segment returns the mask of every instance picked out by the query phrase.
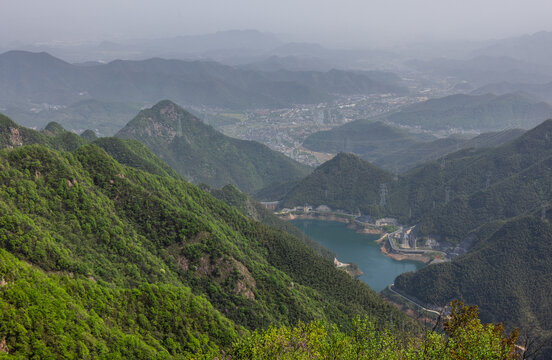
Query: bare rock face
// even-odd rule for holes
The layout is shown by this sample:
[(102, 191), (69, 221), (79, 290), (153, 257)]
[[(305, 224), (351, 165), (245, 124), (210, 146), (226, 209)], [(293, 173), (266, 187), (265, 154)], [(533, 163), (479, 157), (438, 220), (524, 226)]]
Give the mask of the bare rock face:
[(10, 141), (13, 146), (21, 146), (23, 145), (23, 141), (18, 129), (16, 128), (10, 128)]

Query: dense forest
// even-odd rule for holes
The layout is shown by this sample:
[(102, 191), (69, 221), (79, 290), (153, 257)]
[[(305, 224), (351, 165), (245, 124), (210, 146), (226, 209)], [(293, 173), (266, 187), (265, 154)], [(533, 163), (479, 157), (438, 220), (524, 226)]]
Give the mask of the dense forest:
[(257, 142), (234, 139), (222, 134), (170, 101), (162, 101), (150, 109), (143, 110), (114, 136), (119, 138), (139, 140), (160, 158), (188, 180), (194, 183), (203, 183), (215, 187), (221, 187), (229, 183), (248, 193), (252, 193), (269, 185), (283, 183), (301, 178), (307, 175), (312, 169), (289, 158)]
[[(61, 129), (51, 126), (48, 134), (20, 128), (21, 137), (28, 136), (47, 145), (11, 145), (0, 152), (0, 243), (3, 253), (0, 294), (4, 319), (0, 328), (0, 341), (15, 355), (41, 354), (45, 357), (119, 355), (123, 357), (156, 357), (166, 353), (185, 357), (200, 347), (208, 353), (228, 344), (238, 332), (275, 325), (295, 326), (299, 321), (321, 320), (347, 327), (356, 315), (367, 316), (379, 326), (392, 322), (397, 326), (405, 323), (405, 331), (411, 334), (419, 333), (420, 327), (376, 295), (369, 287), (340, 270), (303, 241), (289, 232), (270, 227), (251, 219), (199, 188), (179, 178), (157, 175), (120, 164), (95, 144), (84, 144), (72, 151), (56, 150), (47, 144), (60, 136)], [(197, 325), (193, 317), (213, 319)], [(67, 339), (82, 339), (82, 343), (68, 344)], [(8, 135), (15, 128), (7, 125)]]
[[(552, 270), (547, 267), (549, 251), (548, 221), (537, 220), (549, 211), (552, 198), (552, 146), (552, 120), (548, 120), (509, 143), (494, 147), (462, 150), (423, 165), (395, 178), (353, 155), (340, 154), (318, 168), (309, 176), (293, 187), (283, 198), (283, 205), (288, 207), (306, 204), (317, 205), (326, 204), (334, 208), (376, 216), (390, 216), (399, 218), (402, 223), (416, 225), (417, 235), (422, 238), (430, 236), (449, 248), (460, 246), (468, 250), (467, 254), (444, 264), (431, 265), (414, 273), (403, 274), (396, 279), (395, 287), (423, 303), (440, 306), (455, 298), (479, 306), (484, 321), (501, 321), (510, 327), (518, 327), (548, 338), (552, 328), (547, 317), (551, 310), (546, 297), (552, 285), (548, 275)], [(387, 186), (386, 204), (382, 207), (380, 183)]]

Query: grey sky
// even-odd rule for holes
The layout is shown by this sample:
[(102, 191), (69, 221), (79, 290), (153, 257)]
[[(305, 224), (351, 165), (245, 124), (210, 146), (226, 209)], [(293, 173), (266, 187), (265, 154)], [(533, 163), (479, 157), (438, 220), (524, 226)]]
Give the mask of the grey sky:
[(366, 45), (380, 45), (386, 42), (405, 42), (422, 40), (463, 39), (481, 39), (498, 38), (552, 29), (552, 1), (548, 0), (343, 0), (336, 1), (320, 0), (159, 0), (155, 1), (135, 0), (1, 0), (0, 43), (5, 44), (14, 41), (30, 42), (71, 41), (91, 41), (139, 38), (149, 38), (206, 33), (232, 29), (254, 29), (288, 35), (295, 40), (349, 45), (355, 43)]

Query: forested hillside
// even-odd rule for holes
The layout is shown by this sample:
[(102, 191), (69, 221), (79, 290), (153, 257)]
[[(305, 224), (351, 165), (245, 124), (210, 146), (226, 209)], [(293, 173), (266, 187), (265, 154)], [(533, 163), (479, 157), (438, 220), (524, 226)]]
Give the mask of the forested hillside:
[(302, 180), (289, 191), (283, 199), (281, 206), (286, 207), (308, 204), (316, 206), (325, 204), (335, 209), (342, 209), (352, 213), (361, 212), (365, 214), (384, 215), (385, 209), (380, 206), (380, 189), (383, 184), (388, 190), (392, 190), (396, 184), (393, 175), (382, 170), (372, 165), (355, 155), (341, 153), (320, 166), (311, 174)]
[(182, 176), (194, 183), (205, 183), (214, 187), (221, 187), (229, 183), (234, 184), (241, 190), (250, 193), (272, 184), (276, 184), (298, 179), (307, 175), (311, 169), (257, 142), (234, 139), (221, 134), (172, 102), (162, 101), (150, 109), (141, 111), (136, 117), (117, 133), (116, 137), (140, 141)]
[[(320, 319), (348, 327), (353, 316), (366, 314), (379, 326), (389, 323), (391, 316), (395, 324), (406, 323), (406, 330), (417, 332), (418, 326), (380, 298), (364, 284), (338, 269), (295, 236), (248, 219), (238, 211), (191, 184), (173, 177), (159, 176), (121, 165), (95, 144), (87, 144), (71, 152), (53, 150), (42, 145), (26, 145), (0, 150), (0, 222), (2, 257), (0, 296), (3, 320), (0, 330), (0, 339), (6, 339), (3, 344), (13, 355), (38, 354), (55, 357), (83, 354), (93, 357), (120, 354), (124, 357), (184, 357), (200, 348), (210, 354), (232, 341), (240, 327), (251, 329)], [(68, 345), (67, 338), (82, 340)], [(197, 327), (193, 317), (203, 317)]]
[(334, 153), (343, 152), (348, 152), (356, 154), (377, 166), (394, 173), (403, 173), (425, 163), (442, 157), (462, 149), (494, 147), (504, 144), (520, 136), (524, 131), (520, 129), (511, 129), (493, 132), (486, 132), (474, 137), (463, 135), (454, 135), (444, 138), (437, 138), (431, 135), (411, 133), (407, 131), (379, 121), (365, 120), (358, 120), (335, 128), (331, 130), (313, 133), (305, 139), (303, 146), (314, 151)]

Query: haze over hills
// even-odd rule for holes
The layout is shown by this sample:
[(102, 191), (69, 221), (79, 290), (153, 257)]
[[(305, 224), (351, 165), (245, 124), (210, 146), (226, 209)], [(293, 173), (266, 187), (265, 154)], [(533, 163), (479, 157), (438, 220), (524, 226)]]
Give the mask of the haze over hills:
[[(72, 65), (44, 53), (33, 53), (18, 51), (12, 51), (0, 55), (0, 106), (4, 107), (46, 103), (54, 105), (69, 105), (89, 98), (111, 102), (150, 103), (166, 98), (171, 98), (183, 104), (227, 107), (231, 108), (283, 106), (293, 104), (315, 103), (331, 99), (336, 89), (368, 93), (404, 91), (402, 88), (370, 79), (368, 75), (354, 76), (354, 83), (351, 79), (352, 74), (344, 72), (287, 73), (283, 70), (277, 78), (272, 78), (261, 72), (242, 70), (209, 61), (166, 60), (158, 58), (140, 61), (128, 61), (118, 60), (110, 63), (85, 66)], [(327, 90), (317, 87), (321, 84), (332, 86)], [(295, 81), (294, 76), (303, 80)], [(348, 86), (341, 85), (344, 81)]]
[[(413, 133), (384, 123), (378, 120), (357, 120), (330, 130), (318, 132), (307, 137), (303, 143), (304, 147), (313, 151), (333, 153), (344, 152), (349, 152), (357, 154), (365, 160), (392, 172), (403, 172), (413, 168), (425, 162), (437, 159), (448, 154), (461, 149), (470, 148), (493, 147), (514, 139), (524, 132), (520, 129), (511, 129), (495, 132), (486, 132), (472, 138), (467, 135), (452, 135), (446, 138), (439, 138), (423, 133)], [(436, 119), (438, 114), (449, 113), (447, 108), (441, 112), (430, 115)], [(417, 117), (425, 119), (423, 113)]]
[(205, 183), (214, 187), (221, 187), (230, 183), (237, 185), (242, 191), (251, 193), (266, 186), (295, 180), (307, 175), (311, 169), (257, 142), (234, 139), (221, 134), (175, 104), (169, 101), (162, 101), (150, 109), (141, 111), (138, 115), (116, 134), (116, 137), (137, 140), (141, 142), (188, 180), (195, 183)]
[(552, 103), (552, 82), (537, 84), (524, 83), (502, 82), (500, 83), (494, 83), (486, 85), (471, 92), (476, 95), (483, 94), (492, 93), (497, 95), (501, 95), (515, 92), (528, 94), (531, 97)]
[(26, 126), (39, 128), (43, 127), (48, 123), (54, 121), (59, 123), (66, 128), (77, 131), (81, 131), (85, 129), (95, 129), (99, 134), (104, 136), (113, 134), (124, 126), (128, 121), (134, 117), (141, 107), (140, 105), (131, 103), (112, 102), (89, 99), (77, 102), (67, 106), (42, 109), (37, 111), (29, 111), (25, 109), (14, 107), (8, 107), (5, 112), (11, 117), (17, 119), (20, 124)]
[(480, 48), (474, 51), (474, 55), (482, 56), (507, 57), (530, 63), (549, 66), (552, 62), (552, 32), (546, 31), (541, 31), (533, 34), (499, 40), (488, 46)]
[(501, 56), (497, 57), (489, 56), (479, 56), (468, 60), (446, 59), (418, 60), (406, 61), (406, 66), (425, 74), (431, 74), (436, 77), (442, 79), (448, 77), (455, 79), (455, 83), (467, 82), (469, 86), (473, 89), (492, 83), (508, 81), (526, 83), (540, 83), (552, 81), (552, 67), (548, 64), (543, 65), (530, 63), (523, 61)]
[[(340, 139), (345, 143), (347, 136), (353, 137), (357, 133), (366, 131), (375, 120), (386, 122), (395, 126), (439, 132), (463, 131), (476, 130), (480, 132), (489, 131), (496, 131), (513, 128), (522, 128), (527, 129), (535, 126), (545, 119), (552, 117), (552, 105), (519, 93), (505, 94), (499, 96), (487, 93), (482, 95), (470, 95), (458, 94), (429, 100), (404, 107), (398, 111), (392, 112), (370, 119), (357, 120), (327, 132), (311, 135), (313, 140), (307, 139), (306, 143), (312, 146), (318, 141), (335, 138)], [(322, 152), (324, 147), (321, 143), (318, 147)]]

